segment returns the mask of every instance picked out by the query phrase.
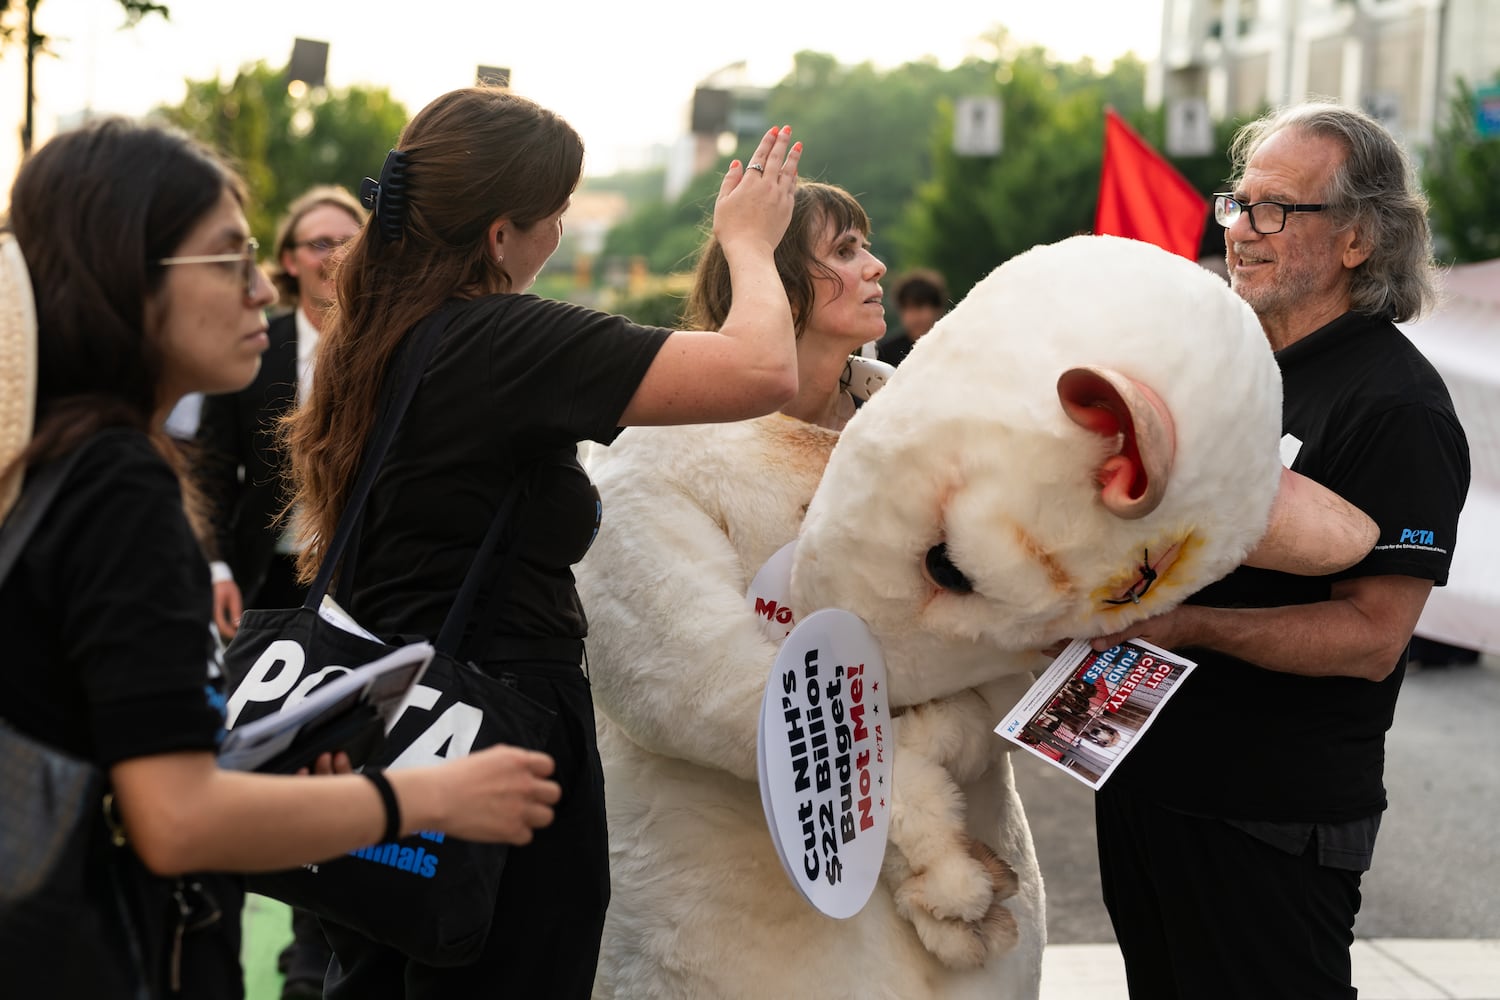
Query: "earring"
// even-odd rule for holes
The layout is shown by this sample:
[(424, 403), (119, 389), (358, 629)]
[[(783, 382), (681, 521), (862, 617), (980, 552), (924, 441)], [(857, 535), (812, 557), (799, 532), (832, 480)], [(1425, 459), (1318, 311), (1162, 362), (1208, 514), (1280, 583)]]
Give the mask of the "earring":
[(499, 264), (503, 263), (503, 254), (497, 254), (495, 258), (495, 263)]

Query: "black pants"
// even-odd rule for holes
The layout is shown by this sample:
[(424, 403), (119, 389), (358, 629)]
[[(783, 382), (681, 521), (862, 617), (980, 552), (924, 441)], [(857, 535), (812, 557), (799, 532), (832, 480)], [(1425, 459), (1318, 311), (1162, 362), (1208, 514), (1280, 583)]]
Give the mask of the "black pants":
[(516, 675), (521, 690), (559, 713), (546, 749), (554, 758), (562, 794), (551, 825), (538, 831), (530, 845), (511, 848), (502, 877), (491, 932), (480, 959), (472, 965), (446, 969), (423, 965), (337, 925), (323, 922), (334, 956), (325, 986), (326, 1000), (462, 1000), (466, 998), (588, 998), (591, 993), (609, 895), (608, 848), (602, 768), (598, 754), (590, 685), (575, 663), (529, 664), (506, 663), (497, 668)]
[(1095, 797), (1102, 893), (1124, 958), (1129, 992), (1133, 1000), (1354, 1000), (1349, 951), (1359, 904), (1361, 873), (1318, 865), (1315, 836), (1300, 856), (1281, 851), (1221, 821), (1177, 813), (1107, 784)]

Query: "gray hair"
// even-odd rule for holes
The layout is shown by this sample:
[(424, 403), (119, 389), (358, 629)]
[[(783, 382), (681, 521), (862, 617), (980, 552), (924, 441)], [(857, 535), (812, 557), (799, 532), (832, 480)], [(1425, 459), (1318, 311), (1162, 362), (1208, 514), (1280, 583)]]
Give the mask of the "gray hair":
[(1351, 310), (1368, 315), (1389, 315), (1401, 323), (1416, 318), (1435, 303), (1434, 267), (1426, 197), (1415, 182), (1414, 173), (1404, 150), (1384, 126), (1363, 111), (1331, 103), (1311, 102), (1274, 110), (1239, 129), (1229, 150), (1237, 188), (1249, 158), (1272, 135), (1287, 128), (1337, 141), (1347, 152), (1322, 195), (1340, 228), (1358, 230), (1361, 245), (1370, 251), (1369, 257), (1351, 273)]

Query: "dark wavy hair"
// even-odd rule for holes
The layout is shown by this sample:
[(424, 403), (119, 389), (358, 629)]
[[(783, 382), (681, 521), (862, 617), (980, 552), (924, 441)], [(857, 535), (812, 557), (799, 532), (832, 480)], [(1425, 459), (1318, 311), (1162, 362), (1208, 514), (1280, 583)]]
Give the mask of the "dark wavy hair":
[(22, 165), (11, 190), (9, 225), (26, 260), (35, 297), (38, 326), (38, 385), (35, 432), (21, 460), (30, 465), (69, 451), (95, 431), (107, 426), (133, 426), (152, 433), (162, 370), (160, 346), (145, 325), (147, 300), (163, 285), (165, 269), (153, 262), (172, 255), (194, 227), (215, 208), (226, 191), (244, 204), (244, 187), (235, 172), (214, 152), (176, 129), (108, 117), (52, 138)]
[(1270, 136), (1288, 127), (1308, 135), (1334, 139), (1347, 153), (1320, 197), (1328, 205), (1338, 226), (1357, 231), (1362, 245), (1371, 250), (1368, 258), (1351, 272), (1351, 310), (1405, 322), (1420, 315), (1435, 302), (1434, 265), (1426, 201), (1404, 150), (1383, 125), (1363, 111), (1332, 103), (1312, 102), (1279, 109), (1241, 128), (1230, 147), (1234, 184), (1237, 188), (1249, 159)]
[[(868, 236), (871, 221), (858, 201), (844, 189), (825, 183), (799, 180), (790, 223), (774, 254), (775, 265), (790, 302), (796, 336), (800, 337), (813, 308), (815, 292), (814, 279), (820, 275), (842, 285), (837, 275), (818, 258), (819, 243), (831, 224), (836, 233), (852, 229)], [(685, 326), (692, 329), (719, 330), (726, 318), (733, 300), (728, 263), (717, 239), (710, 235), (700, 253), (684, 315)]]
[(308, 580), (315, 574), (355, 479), (364, 444), (374, 424), (380, 386), (395, 351), (413, 326), (451, 297), (506, 292), (513, 286), (510, 274), (485, 250), (489, 224), (505, 216), (522, 231), (563, 208), (582, 175), (583, 142), (565, 120), (537, 104), (503, 89), (478, 87), (455, 90), (432, 101), (409, 122), (396, 146), (407, 155), (405, 220), (398, 239), (386, 241), (375, 224), (367, 226), (348, 246), (337, 276), (337, 304), (322, 334), (308, 403), (289, 416), (283, 428), (291, 451), (294, 500), (304, 519), (307, 543), (299, 558), (299, 570)]

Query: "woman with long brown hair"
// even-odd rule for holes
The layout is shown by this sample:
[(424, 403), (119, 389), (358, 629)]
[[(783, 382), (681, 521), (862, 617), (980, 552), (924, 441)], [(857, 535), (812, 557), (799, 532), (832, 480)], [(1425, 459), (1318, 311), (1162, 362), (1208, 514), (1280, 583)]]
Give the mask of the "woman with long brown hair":
[[(171, 892), (167, 877), (194, 871), (270, 871), (321, 861), (375, 842), (384, 831), (443, 830), (469, 839), (521, 843), (549, 821), (559, 793), (547, 755), (500, 746), (451, 763), (378, 775), (284, 776), (220, 770), (214, 753), (223, 731), (222, 699), (210, 698), (210, 574), (187, 519), (163, 422), (186, 393), (236, 391), (254, 378), (267, 342), (264, 310), (277, 296), (258, 265), (240, 179), (208, 150), (178, 132), (109, 118), (52, 139), (22, 166), (12, 190), (8, 225), (21, 254), (6, 246), (5, 301), (35, 300), (34, 433), (0, 435), (19, 452), (0, 454), (0, 479), (34, 475), (68, 457), (74, 462), (0, 587), (0, 626), (8, 653), (0, 678), (0, 721), (51, 751), (86, 761), (106, 774), (129, 852), (115, 851), (97, 805), (85, 857), (65, 859), (88, 872), (86, 899), (39, 901), (50, 918), (30, 921), (8, 905), (0, 911), (0, 978), (8, 995), (108, 998), (219, 995), (189, 977), (195, 938), (150, 902)], [(141, 891), (136, 920), (124, 921), (108, 888), (114, 875)], [(237, 954), (216, 955), (210, 979), (239, 983)], [(6, 835), (36, 817), (4, 815)], [(17, 323), (0, 331), (0, 340), (32, 336)], [(138, 936), (137, 961), (123, 927), (128, 922)], [(6, 786), (24, 776), (0, 771)]]
[(732, 162), (721, 184), (713, 221), (735, 288), (735, 305), (718, 330), (678, 331), (637, 326), (624, 318), (525, 294), (560, 241), (563, 215), (581, 175), (583, 142), (561, 117), (502, 89), (470, 88), (440, 96), (410, 121), (376, 182), (365, 187), (372, 220), (350, 245), (338, 276), (338, 308), (321, 343), (310, 400), (290, 421), (297, 505), (306, 519), (302, 573), (313, 575), (341, 514), (377, 415), (381, 386), (414, 326), (444, 308), (444, 328), (372, 488), (346, 589), (353, 617), (378, 634), (435, 635), (503, 498), (518, 479), (528, 484), (515, 516), (519, 540), (508, 576), (491, 582), (483, 634), (470, 637), (480, 667), (558, 714), (544, 749), (556, 759), (562, 794), (553, 825), (505, 863), (489, 939), (477, 963), (454, 968), (430, 967), (343, 928), (328, 925), (335, 956), (324, 995), (335, 998), (480, 996), (583, 997), (590, 993), (609, 888), (603, 785), (582, 646), (588, 628), (571, 570), (600, 528), (599, 496), (575, 457), (580, 442), (609, 442), (627, 425), (730, 421), (762, 415), (784, 404), (798, 388), (792, 314), (772, 256), (790, 218), (800, 150), (787, 127), (769, 130), (747, 163)]

